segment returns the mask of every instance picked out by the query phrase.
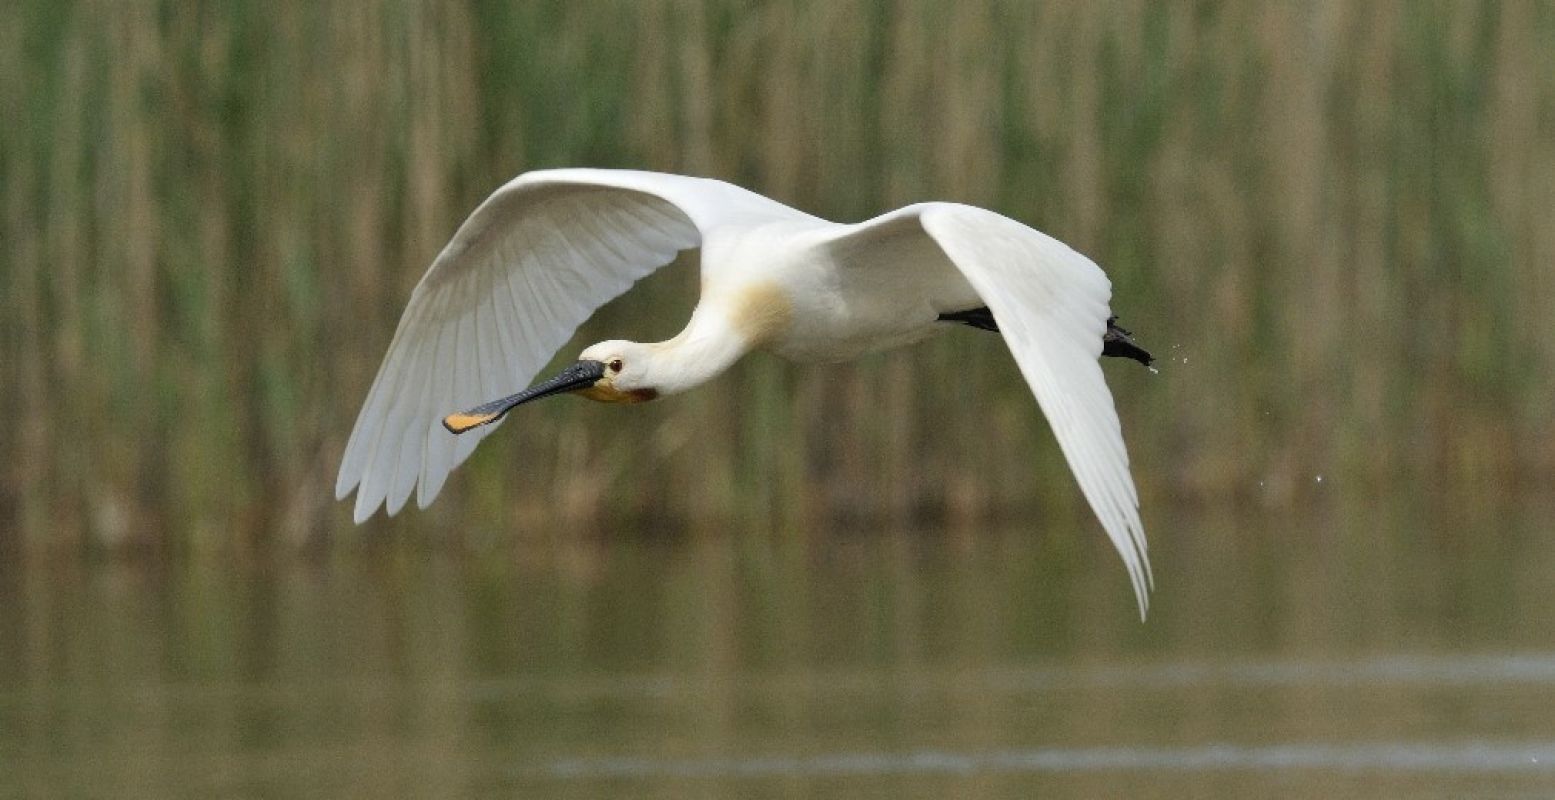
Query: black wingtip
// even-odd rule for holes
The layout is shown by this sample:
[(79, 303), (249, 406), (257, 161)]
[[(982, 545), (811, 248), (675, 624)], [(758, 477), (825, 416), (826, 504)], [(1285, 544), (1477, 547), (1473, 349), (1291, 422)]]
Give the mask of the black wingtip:
[(1108, 328), (1104, 336), (1103, 356), (1126, 358), (1134, 360), (1147, 367), (1153, 364), (1154, 358), (1150, 353), (1138, 345), (1132, 338), (1132, 333), (1116, 324), (1117, 316), (1108, 319)]

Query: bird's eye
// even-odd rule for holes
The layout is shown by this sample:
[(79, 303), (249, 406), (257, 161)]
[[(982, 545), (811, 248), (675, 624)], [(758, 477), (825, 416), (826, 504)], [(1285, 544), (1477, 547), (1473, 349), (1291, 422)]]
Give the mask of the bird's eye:
[(623, 367), (623, 361), (618, 358), (611, 360), (608, 364), (608, 366), (611, 371), (619, 373)]

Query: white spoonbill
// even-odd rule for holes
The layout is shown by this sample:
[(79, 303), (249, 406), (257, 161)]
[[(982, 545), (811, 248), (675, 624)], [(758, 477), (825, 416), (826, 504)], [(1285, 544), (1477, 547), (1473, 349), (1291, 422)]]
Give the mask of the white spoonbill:
[[(1097, 356), (1114, 354), (1149, 364), (1152, 358), (1115, 325), (1109, 310), (1110, 281), (1092, 261), (1045, 234), (986, 209), (951, 203), (918, 203), (851, 226), (822, 220), (724, 181), (651, 172), (562, 168), (523, 174), (498, 189), (462, 224), (415, 289), (352, 431), (337, 479), (337, 498), (357, 490), (354, 518), (360, 523), (384, 504), (393, 516), (415, 488), (420, 508), (435, 499), (448, 475), (514, 406), (554, 394), (573, 393), (601, 402), (634, 403), (684, 391), (713, 378), (755, 348), (797, 361), (835, 361), (918, 341), (959, 323), (1002, 333), (1093, 510), (1126, 565), (1143, 617), (1152, 583), (1144, 534), (1120, 425)], [(701, 252), (701, 297), (684, 331), (662, 343), (610, 340), (590, 346), (558, 376), (522, 389), (595, 310), (688, 248)]]

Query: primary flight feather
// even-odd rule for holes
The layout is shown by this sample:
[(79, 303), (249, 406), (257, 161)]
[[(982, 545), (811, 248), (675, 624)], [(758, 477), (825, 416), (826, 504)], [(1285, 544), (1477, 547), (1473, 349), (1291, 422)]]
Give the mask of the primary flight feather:
[[(796, 361), (835, 361), (923, 339), (958, 323), (1001, 333), (1050, 424), (1081, 489), (1126, 566), (1143, 616), (1152, 582), (1145, 538), (1119, 421), (1097, 359), (1103, 354), (1152, 361), (1109, 313), (1110, 282), (1095, 263), (1049, 236), (988, 210), (954, 203), (923, 203), (850, 226), (822, 220), (725, 181), (625, 170), (563, 169), (525, 173), (497, 190), (472, 213), (433, 262), (411, 297), (347, 443), (336, 486), (337, 498), (356, 490), (355, 519), (360, 523), (383, 505), (392, 516), (414, 491), (422, 508), (436, 497), (448, 475), (514, 406), (552, 394), (575, 393), (603, 402), (639, 402), (689, 389), (721, 373), (746, 353), (759, 347)], [(519, 392), (594, 311), (686, 249), (701, 247), (702, 294), (685, 330), (664, 343), (613, 340), (592, 345), (562, 374)]]

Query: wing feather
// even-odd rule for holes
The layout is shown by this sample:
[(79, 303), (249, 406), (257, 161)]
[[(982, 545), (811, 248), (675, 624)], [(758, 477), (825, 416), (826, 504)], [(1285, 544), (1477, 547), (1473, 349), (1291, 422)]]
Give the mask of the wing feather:
[[(388, 491), (403, 427), (399, 423), (406, 413), (407, 397), (418, 385), (404, 378), (416, 373), (424, 362), (418, 355), (414, 337), (401, 337), (401, 346), (390, 349), (394, 356), (392, 363), (387, 361), (369, 403), (373, 411), (374, 426), (364, 429), (363, 440), (366, 452), (362, 459), (361, 489), (358, 495), (358, 506), (374, 497), (374, 504), (381, 503)], [(422, 313), (412, 320), (406, 330), (414, 330), (426, 316)]]
[[(905, 207), (846, 229), (824, 242), (833, 256), (853, 268), (882, 270), (882, 281), (900, 289), (909, 278), (932, 298), (944, 294), (946, 303), (970, 303), (966, 285), (990, 309), (1018, 365), (1044, 413), (1086, 499), (1125, 564), (1143, 617), (1152, 583), (1144, 532), (1119, 421), (1099, 364), (1109, 310), (1111, 285), (1099, 267), (1059, 241), (986, 209), (947, 203), (929, 203)], [(961, 310), (948, 306), (937, 311)]]
[[(424, 433), (413, 425), (403, 425), (395, 438), (399, 449), (393, 456), (394, 478), (388, 494), (387, 511), (392, 515), (402, 508), (414, 487), (420, 468), (424, 443)], [(436, 341), (430, 338), (417, 343), (412, 362), (422, 368), (431, 361)], [(411, 408), (426, 405), (433, 385), (430, 381), (407, 388), (407, 392), (415, 394), (416, 399)]]
[(1093, 262), (1056, 240), (1019, 223), (987, 210), (950, 204), (930, 204), (921, 215), (921, 225), (967, 279), (992, 312), (1018, 364), (1044, 412), (1083, 493), (1127, 567), (1142, 617), (1147, 612), (1149, 591), (1153, 584), (1144, 531), (1119, 420), (1099, 363), (1109, 311), (1110, 282)]
[[(426, 365), (426, 371), (418, 374), (424, 379), (432, 381), (432, 408), (452, 407), (454, 387), (453, 372), (456, 360), (457, 318), (449, 319), (450, 308), (446, 308), (435, 318), (439, 323), (430, 326), (422, 335), (436, 339), (435, 360)], [(437, 493), (444, 477), (451, 466), (450, 452), (453, 440), (446, 430), (440, 431), (426, 416), (413, 422), (422, 432), (423, 441), (422, 464), (417, 487), (417, 504), (424, 508)], [(451, 292), (444, 297), (445, 305), (451, 305), (454, 297)], [(359, 522), (365, 518), (359, 505), (357, 516)], [(371, 514), (374, 509), (369, 507), (366, 514)]]
[(336, 485), (337, 498), (357, 491), (354, 516), (359, 523), (384, 505), (392, 516), (403, 506), (413, 489), (422, 508), (436, 498), (448, 475), (496, 426), (486, 426), (455, 438), (440, 426), (442, 415), (521, 389), (595, 310), (721, 227), (815, 219), (780, 203), (720, 181), (647, 172), (573, 169), (525, 173), (497, 190), (476, 209), (445, 246), (413, 292), (346, 445)]

